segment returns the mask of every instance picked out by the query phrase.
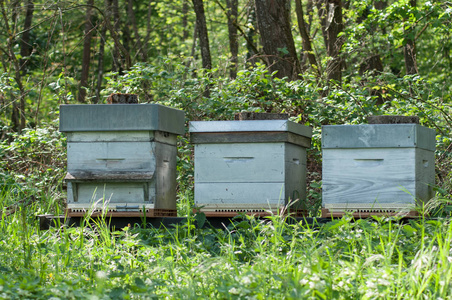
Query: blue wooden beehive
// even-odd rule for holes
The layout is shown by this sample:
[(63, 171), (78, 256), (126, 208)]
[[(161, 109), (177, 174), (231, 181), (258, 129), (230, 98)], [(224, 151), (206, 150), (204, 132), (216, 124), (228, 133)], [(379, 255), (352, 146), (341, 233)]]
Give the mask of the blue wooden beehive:
[(205, 215), (218, 216), (230, 216), (242, 212), (254, 214), (265, 214), (268, 210), (276, 213), (292, 200), (300, 200), (292, 205), (292, 209), (299, 212), (303, 210), (306, 193), (306, 149), (310, 147), (311, 128), (286, 120), (248, 120), (246, 121), (206, 121), (190, 122), (190, 136), (195, 148), (195, 203)]
[(177, 155), (176, 138), (178, 134), (184, 134), (184, 112), (156, 104), (115, 104), (113, 105), (61, 105), (60, 110), (60, 131), (65, 132), (67, 136), (67, 175), (65, 179), (68, 185), (68, 194), (67, 207), (69, 216), (82, 216), (88, 211), (101, 211), (117, 216), (141, 216), (176, 215), (176, 167)]
[(347, 211), (351, 211), (360, 216), (380, 214), (396, 214), (402, 212), (411, 212), (415, 210), (415, 206), (433, 197), (433, 187), (435, 180), (435, 131), (417, 124), (371, 124), (367, 125), (344, 125), (322, 126), (322, 133), (323, 170), (322, 174), (323, 190), (322, 194), (323, 216), (340, 215)]

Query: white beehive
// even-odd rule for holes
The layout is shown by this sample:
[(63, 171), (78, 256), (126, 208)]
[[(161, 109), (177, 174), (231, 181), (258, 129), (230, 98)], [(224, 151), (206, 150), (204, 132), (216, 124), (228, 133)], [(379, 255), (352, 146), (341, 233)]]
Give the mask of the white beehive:
[(269, 210), (277, 212), (291, 200), (300, 200), (292, 206), (292, 210), (298, 212), (302, 210), (306, 194), (306, 148), (310, 148), (311, 128), (286, 120), (254, 120), (250, 121), (218, 121), (190, 122), (190, 136), (195, 148), (195, 205), (208, 216), (230, 216), (242, 212), (257, 214), (264, 214)]
[(81, 216), (90, 210), (99, 211), (103, 210), (114, 216), (141, 216), (176, 215), (176, 167), (177, 155), (176, 138), (178, 134), (184, 134), (184, 115), (182, 111), (155, 104), (114, 104), (110, 105), (61, 105), (60, 110), (60, 131), (67, 133), (67, 172), (68, 194), (67, 207), (69, 216)]
[(373, 214), (395, 214), (401, 211), (413, 211), (416, 204), (429, 200), (433, 195), (432, 187), (435, 179), (435, 131), (417, 124), (374, 124), (370, 125), (348, 125), (322, 126), (323, 172), (322, 176), (323, 188), (322, 196), (323, 208), (322, 216), (337, 216), (342, 214), (346, 211), (353, 211), (355, 215), (362, 216)]

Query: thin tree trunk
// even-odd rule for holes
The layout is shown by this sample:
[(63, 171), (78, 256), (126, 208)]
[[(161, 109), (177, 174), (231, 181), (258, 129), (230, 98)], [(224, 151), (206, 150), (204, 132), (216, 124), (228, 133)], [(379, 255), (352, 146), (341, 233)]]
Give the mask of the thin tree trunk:
[(343, 42), (343, 37), (338, 37), (339, 33), (343, 31), (342, 12), (342, 5), (341, 0), (327, 0), (328, 6), (328, 17), (326, 22), (327, 42), (327, 52), (330, 59), (327, 65), (327, 76), (328, 80), (334, 80), (341, 83), (342, 76), (341, 72), (342, 60), (340, 56), (340, 50), (342, 46)]
[[(113, 28), (118, 41), (119, 43), (120, 23), (121, 23), (119, 9), (119, 5), (118, 0), (109, 0), (112, 1), (111, 5), (113, 21)], [(124, 64), (123, 59), (121, 56), (121, 52), (118, 46), (115, 43), (114, 53), (113, 51), (114, 56), (114, 60), (116, 63), (117, 69), (115, 70), (121, 74), (124, 69)]]
[(26, 64), (28, 60), (24, 58), (29, 56), (31, 55), (32, 49), (30, 42), (30, 30), (32, 23), (34, 9), (34, 5), (33, 0), (28, 0), (25, 19), (24, 22), (24, 27), (23, 32), (20, 43), (20, 53), (21, 57), (20, 62), (20, 67), (22, 74), (26, 74)]
[(314, 0), (316, 5), (320, 22), (322, 34), (324, 41), (325, 46), (327, 49), (328, 45), (327, 24), (328, 11), (327, 8), (327, 0)]
[[(409, 75), (418, 74), (418, 71), (416, 58), (415, 35), (415, 30), (414, 26), (410, 28), (408, 32), (405, 32), (406, 36), (406, 43), (404, 47), (404, 54), (405, 62), (406, 74)], [(412, 7), (416, 7), (416, 0), (410, 0), (410, 4)]]
[(290, 25), (290, 0), (255, 0), (255, 4), (258, 24), (264, 52), (267, 57), (269, 67), (272, 72), (277, 71), (276, 76), (280, 78), (286, 77), (290, 80), (298, 79), (298, 75), (301, 71), (298, 58), (296, 52)]
[[(122, 27), (121, 28), (122, 34), (121, 39), (122, 37), (122, 43), (127, 52), (130, 53), (133, 48), (133, 42), (131, 32), (129, 26), (129, 21), (127, 21), (121, 23)], [(125, 6), (124, 8), (126, 16), (127, 16), (127, 7)], [(125, 63), (125, 59), (123, 56), (122, 61), (123, 66)], [(131, 58), (132, 60), (132, 55)]]
[[(235, 29), (236, 36), (238, 36), (238, 31), (244, 37), (247, 43), (247, 50), (252, 51), (247, 53), (247, 61), (251, 57), (257, 55), (259, 52), (254, 44), (253, 40), (255, 35), (255, 30), (252, 28), (255, 27), (256, 19), (255, 21), (254, 4), (253, 9), (248, 12), (249, 17), (248, 18), (248, 23), (252, 24), (250, 29), (247, 33), (241, 28), (237, 22), (235, 17), (235, 21), (229, 22), (231, 20), (230, 11), (232, 11), (228, 8), (224, 8), (219, 0), (215, 0), (218, 6), (222, 9), (226, 16), (228, 20), (228, 24), (232, 25)], [(262, 57), (259, 58), (265, 63), (268, 62)], [(248, 2), (249, 6), (253, 1)], [(238, 43), (237, 45), (237, 53), (238, 51)], [(238, 17), (238, 12), (236, 13), (237, 17)]]
[(107, 27), (105, 23), (104, 23), (101, 30), (99, 48), (98, 65), (96, 93), (96, 103), (100, 103), (101, 101), (100, 90), (101, 92), (103, 78), (104, 62), (103, 63), (104, 58), (105, 48), (105, 42), (107, 30)]
[(211, 57), (209, 44), (208, 33), (206, 22), (204, 9), (203, 0), (193, 0), (194, 10), (195, 10), (197, 27), (200, 44), (202, 61), (202, 65), (204, 69), (211, 69), (212, 67)]
[(257, 51), (256, 47), (253, 47), (255, 41), (257, 24), (256, 19), (256, 11), (254, 3), (254, 0), (251, 0), (249, 3), (248, 14), (247, 23), (252, 25), (247, 28), (246, 37), (247, 41), (247, 47), (246, 45), (247, 50), (246, 57), (247, 62), (251, 64), (253, 66), (255, 66), (255, 59), (254, 57), (258, 54)]
[(82, 66), (80, 83), (79, 86), (78, 101), (82, 103), (86, 102), (86, 90), (88, 86), (89, 71), (91, 56), (91, 44), (93, 24), (92, 23), (92, 7), (94, 4), (94, 0), (88, 0), (87, 2), (85, 22), (83, 50)]
[(320, 69), (318, 64), (317, 63), (315, 55), (312, 48), (311, 39), (309, 35), (308, 29), (304, 20), (304, 15), (301, 0), (295, 0), (297, 17), (299, 30), (302, 37), (302, 42), (304, 54), (308, 57), (309, 62), (311, 66), (312, 67), (316, 70), (319, 75), (320, 73)]
[(235, 79), (237, 74), (238, 62), (238, 46), (239, 48), (237, 37), (237, 28), (236, 24), (238, 16), (238, 0), (227, 0), (227, 6), (228, 26), (229, 40), (229, 44), (231, 55), (229, 71), (230, 71), (230, 78)]
[(308, 17), (308, 21), (306, 24), (306, 28), (309, 35), (310, 35), (312, 22), (313, 22), (314, 8), (313, 0), (309, 0), (307, 1), (306, 12)]

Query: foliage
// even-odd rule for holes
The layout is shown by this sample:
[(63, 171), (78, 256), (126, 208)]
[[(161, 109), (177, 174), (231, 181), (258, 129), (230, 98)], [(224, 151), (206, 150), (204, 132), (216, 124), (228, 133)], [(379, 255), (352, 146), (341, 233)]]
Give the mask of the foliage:
[(0, 225), (0, 248), (3, 253), (11, 253), (0, 262), (0, 298), (5, 299), (39, 299), (51, 297), (71, 299), (100, 298), (104, 299), (145, 298), (170, 298), (187, 299), (200, 298), (241, 299), (245, 298), (268, 299), (280, 298), (289, 299), (312, 298), (319, 299), (354, 299), (397, 298), (402, 299), (449, 298), (452, 279), (451, 266), (452, 225), (447, 219), (428, 220), (422, 219), (403, 222), (396, 218), (352, 221), (349, 216), (323, 224), (293, 223), (280, 216), (272, 216), (267, 220), (260, 220), (250, 217), (235, 220), (224, 229), (199, 229), (194, 226), (195, 218), (188, 218), (185, 223), (169, 228), (145, 228), (136, 227), (110, 231), (105, 220), (100, 219), (93, 225), (85, 220), (80, 227), (52, 228), (47, 231), (39, 231), (37, 222), (29, 216), (29, 209), (25, 206), (21, 212), (8, 216), (3, 215)]
[[(11, 142), (5, 141), (0, 144), (0, 176), (1, 188), (0, 193), (5, 200), (7, 194), (10, 200), (3, 203), (9, 205), (35, 197), (42, 202), (42, 206), (39, 210), (46, 213), (54, 211), (62, 207), (54, 207), (63, 205), (61, 190), (66, 167), (66, 138), (60, 133), (56, 127), (56, 122), (55, 122), (37, 130), (27, 129), (20, 134), (14, 133), (10, 134)], [(50, 199), (59, 198), (56, 203)]]

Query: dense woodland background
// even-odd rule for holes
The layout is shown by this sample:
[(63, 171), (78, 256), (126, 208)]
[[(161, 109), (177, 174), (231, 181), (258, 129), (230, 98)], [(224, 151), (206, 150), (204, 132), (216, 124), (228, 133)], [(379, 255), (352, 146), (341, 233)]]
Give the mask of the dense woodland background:
[[(194, 0), (162, 1), (100, 0), (72, 1), (44, 0), (0, 0), (0, 151), (0, 176), (6, 186), (17, 186), (20, 191), (31, 190), (35, 193), (51, 190), (58, 194), (65, 167), (65, 138), (57, 132), (59, 104), (102, 103), (111, 92), (137, 93), (141, 103), (156, 102), (186, 110), (186, 120), (231, 119), (236, 111), (288, 112), (292, 120), (314, 127), (313, 145), (309, 157), (310, 202), (319, 204), (321, 149), (320, 134), (321, 124), (364, 124), (368, 115), (391, 114), (419, 116), (422, 124), (437, 129), (437, 190), (444, 195), (450, 194), (452, 106), (452, 3), (447, 1), (401, 0), (390, 1), (354, 0), (216, 0), (210, 1)], [(179, 198), (190, 197), (192, 182), (191, 152), (186, 135), (180, 139)]]
[[(452, 299), (452, 224), (451, 220), (452, 166), (452, 1), (398, 0), (379, 1), (363, 0), (165, 0), (156, 1), (102, 0), (65, 1), (54, 0), (0, 0), (0, 299)], [(325, 223), (287, 222), (287, 216), (273, 215), (263, 220), (248, 216), (232, 221), (225, 229), (198, 228), (193, 224), (207, 224), (204, 214), (193, 214), (193, 159), (188, 133), (178, 139), (178, 212), (184, 221), (176, 226), (154, 228), (145, 223), (119, 229), (110, 228), (107, 218), (83, 219), (79, 227), (65, 227), (58, 223), (48, 230), (41, 230), (35, 214), (63, 214), (65, 195), (66, 137), (58, 131), (59, 104), (103, 103), (112, 92), (137, 93), (141, 103), (154, 102), (182, 109), (186, 112), (187, 129), (189, 120), (231, 120), (236, 111), (287, 112), (292, 120), (313, 127), (314, 135), (308, 154), (308, 206), (311, 216), (318, 216), (321, 203), (321, 124), (364, 124), (368, 115), (418, 115), (422, 125), (436, 129), (436, 195), (427, 205), (419, 208), (421, 218), (401, 221), (399, 216), (354, 220), (348, 215)]]

